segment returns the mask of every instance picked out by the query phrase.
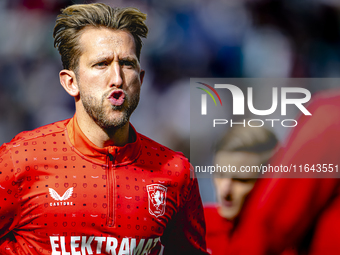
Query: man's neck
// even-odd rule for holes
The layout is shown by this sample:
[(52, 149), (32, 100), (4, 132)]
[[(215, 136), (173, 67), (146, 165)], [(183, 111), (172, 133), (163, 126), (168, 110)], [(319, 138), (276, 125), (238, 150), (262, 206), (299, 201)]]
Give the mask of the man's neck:
[(117, 129), (111, 130), (104, 130), (100, 127), (88, 116), (78, 116), (76, 113), (76, 117), (78, 125), (84, 134), (92, 143), (101, 148), (108, 146), (123, 146), (129, 142), (129, 128), (129, 121), (124, 126)]

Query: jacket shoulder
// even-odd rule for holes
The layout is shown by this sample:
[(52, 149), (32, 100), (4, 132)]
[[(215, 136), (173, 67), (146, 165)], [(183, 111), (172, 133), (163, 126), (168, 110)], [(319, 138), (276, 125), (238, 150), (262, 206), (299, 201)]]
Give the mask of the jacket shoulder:
[(19, 144), (24, 141), (28, 141), (37, 139), (59, 133), (64, 131), (66, 127), (66, 126), (70, 119), (65, 119), (67, 120), (63, 120), (49, 124), (45, 125), (29, 131), (24, 131), (18, 134), (9, 142), (9, 143), (2, 145), (7, 147), (8, 148), (13, 146), (17, 146)]
[(314, 94), (310, 104), (309, 106), (313, 106), (316, 108), (326, 105), (330, 105), (334, 106), (335, 109), (340, 109), (340, 89), (330, 89), (332, 90), (328, 90), (320, 92)]
[(165, 154), (171, 158), (173, 159), (175, 158), (187, 161), (188, 163), (189, 161), (182, 152), (176, 151), (173, 150), (157, 142), (146, 136), (139, 133), (138, 133), (140, 137), (142, 143), (143, 149), (148, 149), (157, 151), (158, 150), (164, 154)]

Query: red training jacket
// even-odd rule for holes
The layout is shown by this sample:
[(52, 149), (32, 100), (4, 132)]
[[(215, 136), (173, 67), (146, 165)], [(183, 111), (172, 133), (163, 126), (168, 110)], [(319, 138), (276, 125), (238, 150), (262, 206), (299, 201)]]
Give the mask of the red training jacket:
[(2, 145), (0, 152), (0, 254), (42, 254), (65, 255), (104, 254), (163, 254), (205, 254), (205, 226), (203, 210), (197, 180), (190, 176), (192, 172), (189, 162), (184, 156), (169, 149), (136, 132), (131, 125), (130, 130), (135, 136), (135, 142), (127, 144), (123, 147), (108, 146), (104, 148), (99, 148), (89, 141), (80, 129), (75, 117), (30, 131), (20, 133), (10, 143)]

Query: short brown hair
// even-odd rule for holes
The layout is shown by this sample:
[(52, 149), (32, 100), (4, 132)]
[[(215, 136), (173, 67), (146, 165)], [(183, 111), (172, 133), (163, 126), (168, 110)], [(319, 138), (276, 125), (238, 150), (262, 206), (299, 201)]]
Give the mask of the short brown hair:
[(100, 3), (96, 3), (94, 4), (86, 4), (72, 5), (62, 10), (62, 13), (57, 16), (56, 24), (53, 31), (54, 45), (58, 50), (61, 56), (63, 67), (65, 69), (74, 70), (78, 67), (79, 58), (82, 52), (79, 43), (79, 39), (82, 29), (88, 26), (113, 28), (112, 29), (126, 30), (131, 33), (134, 38), (136, 49), (136, 55), (139, 61), (142, 45), (141, 37), (146, 38), (148, 32), (148, 28), (145, 23), (146, 15), (135, 8), (130, 7), (124, 8), (113, 8), (107, 5)]
[(263, 127), (237, 126), (232, 126), (226, 133), (216, 146), (216, 151), (239, 152), (248, 152), (260, 154), (269, 151), (274, 150), (278, 143), (277, 138), (274, 133), (267, 129)]

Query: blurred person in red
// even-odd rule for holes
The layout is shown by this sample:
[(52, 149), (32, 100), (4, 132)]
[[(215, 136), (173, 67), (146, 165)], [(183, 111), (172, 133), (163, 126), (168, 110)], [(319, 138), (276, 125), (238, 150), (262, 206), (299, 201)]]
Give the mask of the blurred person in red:
[[(213, 255), (228, 254), (230, 243), (230, 236), (235, 223), (238, 221), (238, 216), (248, 195), (252, 190), (259, 174), (256, 169), (258, 167), (266, 164), (277, 145), (278, 141), (274, 133), (263, 127), (237, 126), (232, 126), (222, 138), (217, 145), (214, 160), (215, 165), (222, 166), (230, 166), (236, 169), (236, 173), (220, 172), (214, 172), (214, 181), (217, 200), (217, 204), (207, 205), (204, 207), (207, 230), (207, 248), (209, 253)], [(240, 173), (241, 169), (255, 169), (254, 171)]]
[(340, 91), (329, 91), (315, 95), (308, 108), (312, 116), (302, 115), (298, 121), (298, 126), (293, 129), (285, 145), (280, 149), (269, 163), (274, 166), (285, 165), (308, 166), (311, 170), (313, 165), (315, 169), (323, 165), (328, 172), (311, 171), (280, 176), (289, 178), (275, 178), (261, 179), (257, 182), (256, 187), (245, 204), (239, 222), (232, 236), (231, 254), (273, 255), (279, 254), (287, 247), (296, 247), (298, 254), (319, 255), (324, 254), (331, 255), (340, 254), (340, 195), (340, 185), (338, 169), (340, 161)]
[(196, 179), (192, 177), (192, 167), (183, 154), (175, 152), (138, 133), (129, 122), (130, 116), (137, 106), (145, 71), (140, 68), (141, 39), (147, 37), (148, 29), (145, 23), (146, 15), (135, 8), (113, 8), (104, 4), (70, 5), (58, 15), (54, 31), (55, 45), (61, 56), (64, 69), (59, 73), (61, 85), (75, 100), (76, 112), (73, 118), (61, 121), (18, 134), (13, 140), (0, 148), (0, 254), (50, 254), (54, 255), (107, 254), (205, 254), (205, 226), (203, 208)]

